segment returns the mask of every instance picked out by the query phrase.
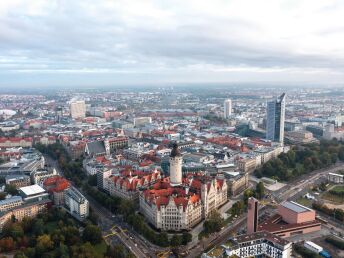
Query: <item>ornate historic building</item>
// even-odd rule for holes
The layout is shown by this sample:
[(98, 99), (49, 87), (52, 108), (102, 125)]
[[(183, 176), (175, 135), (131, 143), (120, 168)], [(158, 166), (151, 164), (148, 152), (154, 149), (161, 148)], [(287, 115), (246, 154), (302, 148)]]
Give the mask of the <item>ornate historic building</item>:
[(158, 228), (164, 230), (174, 230), (172, 231), (189, 230), (203, 219), (207, 218), (211, 212), (217, 209), (227, 201), (227, 185), (225, 180), (201, 175), (190, 175), (183, 177), (181, 171), (182, 161), (182, 157), (177, 145), (175, 143), (170, 156), (170, 178), (164, 178), (159, 180), (146, 190), (140, 192), (140, 211), (144, 214), (148, 221)]

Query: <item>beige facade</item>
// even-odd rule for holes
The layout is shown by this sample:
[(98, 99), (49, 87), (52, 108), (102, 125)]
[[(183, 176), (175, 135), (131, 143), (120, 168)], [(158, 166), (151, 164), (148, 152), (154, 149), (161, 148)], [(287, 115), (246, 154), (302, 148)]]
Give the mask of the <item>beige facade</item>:
[(248, 173), (246, 173), (237, 177), (230, 179), (228, 183), (228, 187), (230, 192), (232, 196), (236, 196), (237, 195), (243, 191), (249, 186)]
[(256, 167), (256, 158), (248, 158), (244, 159), (238, 160), (237, 164), (240, 171), (245, 172), (249, 172), (253, 171)]
[(34, 217), (43, 212), (47, 210), (48, 207), (51, 202), (50, 200), (43, 200), (43, 201), (32, 203), (27, 204), (16, 207), (0, 215), (0, 231), (1, 231), (5, 223), (9, 220), (14, 216), (16, 220), (21, 221), (22, 221), (24, 217)]
[(70, 110), (71, 116), (73, 119), (84, 118), (85, 118), (86, 114), (86, 108), (85, 101), (74, 101), (70, 103)]

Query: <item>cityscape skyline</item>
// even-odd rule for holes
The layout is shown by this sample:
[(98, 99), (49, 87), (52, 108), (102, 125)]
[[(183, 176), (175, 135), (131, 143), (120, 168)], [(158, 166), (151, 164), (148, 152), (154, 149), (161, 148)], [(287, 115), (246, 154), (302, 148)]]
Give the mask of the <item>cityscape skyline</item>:
[(196, 83), (257, 82), (341, 84), (344, 78), (343, 32), (340, 22), (344, 8), (342, 1), (267, 1), (263, 5), (256, 1), (187, 1), (168, 2), (132, 1), (83, 1), (43, 1), (39, 0), (27, 1), (0, 1), (0, 26), (0, 87), (55, 87), (59, 86), (98, 87), (105, 85)]

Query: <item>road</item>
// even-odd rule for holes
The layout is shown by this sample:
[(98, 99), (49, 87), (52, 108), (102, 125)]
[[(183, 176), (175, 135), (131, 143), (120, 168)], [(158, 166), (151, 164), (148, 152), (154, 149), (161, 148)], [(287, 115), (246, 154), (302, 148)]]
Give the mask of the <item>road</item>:
[[(114, 235), (109, 237), (109, 239), (106, 239), (106, 242), (113, 245), (120, 242), (126, 246), (135, 256), (140, 258), (151, 257), (155, 257), (155, 254), (150, 254), (149, 250), (151, 250), (158, 249), (154, 246), (152, 246), (152, 249), (149, 249), (149, 246), (145, 243), (138, 237), (132, 231), (125, 223), (117, 221), (116, 222), (117, 218), (108, 210), (95, 201), (92, 197), (83, 192), (79, 187), (78, 189), (88, 200), (92, 211), (96, 213), (99, 219), (97, 224), (102, 231), (103, 236), (109, 235), (109, 233), (114, 233), (112, 227), (113, 229), (114, 223), (121, 230)], [(55, 169), (59, 175), (63, 176), (63, 171), (59, 167), (57, 161), (53, 160), (48, 156), (44, 156), (47, 165)], [(124, 230), (132, 232), (129, 236)]]
[[(320, 179), (326, 175), (331, 172), (335, 172), (341, 169), (344, 169), (344, 163), (340, 162), (334, 166), (327, 168), (315, 171), (309, 174), (303, 176), (295, 180), (272, 195), (279, 203), (283, 201), (292, 199), (305, 189), (310, 186), (316, 181)], [(190, 249), (190, 253), (187, 257), (191, 258), (195, 257), (199, 257), (203, 251), (209, 249), (214, 246), (225, 242), (232, 233), (236, 233), (237, 228), (238, 229), (246, 223), (246, 213), (244, 216), (238, 219), (233, 223), (229, 225), (223, 230), (217, 234), (208, 238), (206, 241), (201, 244), (199, 244), (194, 247)], [(329, 221), (329, 226), (325, 226), (328, 233), (329, 227), (335, 226), (335, 224), (332, 225)], [(261, 214), (264, 208), (264, 207), (259, 210)]]
[(344, 164), (342, 162), (338, 162), (337, 164), (328, 168), (324, 168), (322, 169), (316, 170), (310, 173), (297, 178), (297, 179), (293, 181), (288, 183), (289, 184), (274, 193), (273, 194), (274, 197), (280, 202), (287, 199), (306, 188), (312, 185), (315, 181), (328, 174), (328, 173), (332, 173), (344, 168)]

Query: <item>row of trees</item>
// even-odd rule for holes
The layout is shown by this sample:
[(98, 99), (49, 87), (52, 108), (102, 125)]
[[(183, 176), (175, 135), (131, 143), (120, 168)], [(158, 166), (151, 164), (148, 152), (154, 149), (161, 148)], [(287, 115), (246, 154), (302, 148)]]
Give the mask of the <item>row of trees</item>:
[(344, 222), (344, 211), (341, 209), (332, 209), (327, 206), (326, 205), (319, 202), (313, 202), (312, 205), (313, 209), (315, 209), (324, 213), (335, 218), (336, 219), (342, 222)]
[(66, 178), (74, 182), (76, 186), (81, 186), (84, 179), (86, 179), (86, 175), (83, 170), (82, 161), (82, 159), (72, 160), (70, 156), (63, 146), (62, 144), (58, 143), (48, 145), (36, 144), (35, 147), (36, 148), (42, 153), (49, 155), (52, 159), (57, 160), (59, 166), (62, 170)]
[(338, 239), (336, 239), (332, 237), (326, 237), (325, 241), (338, 248), (342, 250), (344, 250), (344, 241), (342, 241)]
[(303, 146), (297, 146), (295, 147), (287, 153), (282, 153), (276, 158), (269, 161), (255, 171), (255, 175), (259, 178), (263, 176), (274, 178), (284, 181), (288, 181), (302, 175), (328, 166), (334, 164), (339, 160), (344, 161), (344, 143), (334, 139), (330, 141), (323, 140), (318, 144), (310, 144)]
[(112, 255), (112, 251), (105, 248), (100, 253), (98, 246), (105, 246), (102, 237), (100, 229), (95, 225), (91, 224), (87, 224), (81, 234), (77, 224), (65, 211), (57, 208), (53, 208), (47, 212), (39, 215), (35, 218), (26, 217), (19, 223), (14, 217), (4, 225), (0, 242), (0, 252), (7, 252), (15, 250), (21, 250), (16, 254), (15, 258), (24, 257), (32, 258), (45, 257), (53, 258), (62, 257), (83, 257), (87, 258), (118, 257)]
[(342, 188), (340, 188), (339, 187), (334, 189), (329, 190), (329, 193), (340, 197), (344, 198), (344, 190), (343, 186)]

